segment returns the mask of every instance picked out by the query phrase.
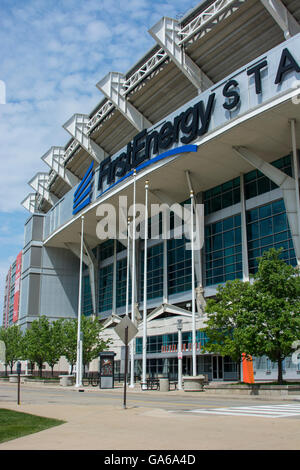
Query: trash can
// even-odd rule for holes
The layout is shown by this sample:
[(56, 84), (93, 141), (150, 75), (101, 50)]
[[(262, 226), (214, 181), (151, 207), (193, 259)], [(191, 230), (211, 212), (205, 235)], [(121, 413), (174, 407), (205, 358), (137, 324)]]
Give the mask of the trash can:
[(100, 364), (100, 373), (99, 388), (103, 389), (110, 388), (114, 388), (114, 357), (117, 353), (110, 351), (105, 351), (107, 352), (102, 352), (99, 354)]
[(165, 392), (169, 391), (169, 378), (167, 377), (160, 377), (159, 380), (160, 387), (160, 391)]

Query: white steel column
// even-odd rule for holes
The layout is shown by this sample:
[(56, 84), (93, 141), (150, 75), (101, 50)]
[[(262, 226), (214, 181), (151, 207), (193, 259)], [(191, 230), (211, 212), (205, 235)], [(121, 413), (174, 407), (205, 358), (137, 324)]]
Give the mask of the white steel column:
[(284, 5), (281, 0), (260, 0), (263, 5), (273, 18), (278, 25), (282, 30), (286, 39), (299, 33), (300, 31), (300, 26), (294, 17)]
[(88, 130), (87, 126), (90, 120), (89, 115), (79, 114), (75, 114), (62, 126), (79, 144), (98, 164), (107, 156), (107, 153), (95, 142), (90, 138), (88, 134)]
[(147, 244), (148, 238), (148, 189), (149, 185), (147, 180), (145, 183), (145, 223), (144, 246), (144, 287), (143, 310), (143, 337), (142, 360), (142, 381), (145, 385), (146, 381), (146, 375), (147, 353), (147, 254), (148, 242)]
[(28, 195), (21, 203), (22, 206), (31, 213), (36, 213), (37, 211), (37, 202), (36, 193), (29, 193)]
[(72, 187), (79, 183), (80, 179), (64, 166), (65, 158), (65, 151), (63, 147), (56, 146), (52, 146), (41, 158), (53, 171), (65, 181), (68, 185)]
[(82, 299), (82, 275), (83, 253), (83, 242), (84, 220), (84, 216), (81, 216), (81, 242), (80, 261), (79, 284), (78, 307), (78, 317), (77, 340), (77, 351), (76, 374), (76, 387), (82, 386), (82, 348), (81, 327), (81, 313), (82, 307), (81, 303)]
[(97, 83), (97, 87), (113, 104), (123, 115), (137, 130), (141, 131), (146, 128), (150, 127), (152, 124), (149, 120), (144, 117), (142, 113), (137, 110), (126, 98), (125, 89), (125, 85), (126, 79), (124, 75), (118, 72), (110, 72), (101, 80)]
[[(136, 227), (136, 174), (136, 170), (134, 170), (133, 179), (133, 219), (132, 223), (133, 227), (132, 232), (132, 304), (131, 319), (134, 324), (135, 320), (135, 287), (136, 289), (135, 282), (135, 267), (136, 269), (135, 263), (136, 253), (135, 249)], [(135, 341), (136, 340), (132, 339), (131, 344), (131, 376), (130, 387), (133, 388), (134, 386), (134, 353)]]
[(241, 172), (240, 177), (240, 188), (241, 210), (241, 221), (242, 255), (243, 277), (243, 281), (249, 281), (249, 272), (248, 253), (247, 232), (246, 217), (245, 194), (244, 176)]
[[(203, 204), (198, 205), (196, 195), (193, 199), (193, 204), (195, 216), (196, 226), (197, 239), (200, 243), (200, 246), (196, 248), (195, 259), (194, 257), (195, 264), (194, 269), (197, 283), (196, 292), (196, 296), (197, 310), (199, 315), (203, 314), (205, 309), (206, 304), (204, 296), (203, 279), (202, 259), (201, 250), (203, 249), (204, 241), (204, 208)], [(192, 184), (191, 177), (189, 170), (186, 170), (185, 173), (188, 185), (189, 191), (194, 193)], [(201, 208), (201, 212), (199, 215), (199, 206)]]
[(28, 183), (38, 194), (53, 206), (57, 203), (59, 199), (52, 193), (48, 190), (49, 175), (48, 173), (40, 172), (38, 172)]
[[(291, 128), (292, 151), (293, 157), (293, 165), (295, 184), (296, 202), (297, 206), (298, 220), (298, 232), (300, 235), (300, 203), (299, 196), (300, 198), (299, 189), (299, 173), (298, 154), (296, 136), (296, 122), (293, 118), (290, 122)], [(298, 265), (300, 261), (299, 258), (297, 258), (298, 263)]]
[(190, 194), (191, 200), (191, 254), (191, 258), (192, 280), (192, 370), (193, 376), (197, 376), (196, 357), (196, 331), (195, 308), (195, 285), (194, 252), (194, 194), (192, 190)]
[(180, 30), (179, 22), (173, 18), (163, 17), (148, 31), (154, 39), (167, 53), (170, 58), (190, 81), (199, 91), (203, 91), (213, 85), (213, 83), (191, 58), (185, 53), (183, 46), (179, 44), (180, 40), (179, 34)]

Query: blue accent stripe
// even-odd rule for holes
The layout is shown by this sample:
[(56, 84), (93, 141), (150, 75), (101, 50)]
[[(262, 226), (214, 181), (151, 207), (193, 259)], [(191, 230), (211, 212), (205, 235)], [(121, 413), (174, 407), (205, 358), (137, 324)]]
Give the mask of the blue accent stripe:
[(92, 182), (88, 187), (81, 195), (75, 202), (74, 200), (73, 209), (75, 209), (78, 205), (79, 203), (83, 201), (83, 200), (90, 192), (92, 188)]
[(86, 180), (85, 180), (84, 184), (81, 188), (79, 193), (75, 196), (75, 194), (74, 193), (74, 198), (73, 200), (74, 204), (76, 203), (81, 196), (82, 194), (85, 190), (88, 185), (91, 181), (93, 176), (93, 172), (92, 171)]
[(76, 199), (79, 194), (80, 193), (81, 193), (84, 188), (83, 187), (83, 186), (86, 187), (86, 179), (91, 175), (89, 175), (93, 168), (94, 162), (92, 162), (85, 174), (82, 180), (74, 194), (74, 200)]
[[(197, 152), (198, 147), (197, 145), (189, 144), (191, 145), (187, 145), (175, 148), (165, 152), (145, 162), (144, 162), (136, 168), (136, 172), (137, 172), (165, 158), (183, 153), (192, 152)], [(124, 176), (114, 183), (108, 188), (98, 195), (97, 198), (98, 198), (118, 184), (123, 181), (130, 176), (135, 172), (131, 170)]]
[(86, 200), (80, 205), (75, 209), (73, 211), (73, 215), (74, 215), (89, 204), (90, 204), (91, 200), (91, 193)]

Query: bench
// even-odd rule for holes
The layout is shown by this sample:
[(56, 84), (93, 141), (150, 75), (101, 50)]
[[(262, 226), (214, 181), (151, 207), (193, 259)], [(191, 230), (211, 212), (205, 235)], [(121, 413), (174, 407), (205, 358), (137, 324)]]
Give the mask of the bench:
[(150, 378), (145, 382), (140, 382), (141, 388), (143, 390), (159, 390), (160, 388), (160, 386), (159, 379)]
[(82, 384), (85, 386), (91, 385), (91, 386), (95, 387), (99, 385), (99, 382), (100, 380), (98, 376), (87, 376), (82, 378)]
[(174, 390), (175, 390), (177, 389), (178, 381), (170, 381), (169, 384), (169, 388), (171, 391), (171, 386), (174, 386)]

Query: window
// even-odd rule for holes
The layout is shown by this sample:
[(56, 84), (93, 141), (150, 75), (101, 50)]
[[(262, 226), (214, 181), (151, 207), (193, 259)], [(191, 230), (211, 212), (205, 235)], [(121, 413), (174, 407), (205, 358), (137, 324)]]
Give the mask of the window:
[[(276, 189), (278, 186), (269, 179), (258, 170), (254, 170), (249, 172), (244, 175), (245, 191), (245, 198), (248, 199), (270, 191)], [(274, 166), (290, 176), (292, 176), (291, 157), (287, 156), (275, 161), (271, 163)]]
[(99, 260), (102, 261), (114, 255), (114, 241), (112, 238), (111, 240), (107, 240), (99, 246)]
[(82, 303), (83, 313), (86, 317), (87, 316), (91, 315), (93, 312), (92, 300), (90, 282), (89, 275), (85, 275), (87, 276), (83, 276), (83, 301)]
[(205, 248), (206, 270), (206, 285), (210, 285), (222, 283), (228, 280), (233, 280), (237, 278), (242, 278), (242, 256), (241, 233), (241, 214), (231, 217), (209, 225), (205, 226)]
[(261, 256), (266, 251), (273, 247), (277, 249), (283, 248), (283, 252), (281, 256), (287, 263), (296, 266), (297, 263), (293, 246), (293, 244), (283, 200), (281, 199), (269, 204), (247, 211), (246, 215), (247, 223), (248, 254), (249, 262), (249, 271), (253, 274), (257, 271), (258, 265), (257, 258)]
[(225, 208), (240, 202), (240, 179), (239, 177), (215, 187), (204, 192), (204, 203), (205, 215)]
[[(127, 258), (118, 261), (117, 264), (117, 275), (116, 290), (116, 304), (117, 308), (125, 305), (126, 303), (126, 299), (127, 277)], [(131, 283), (130, 272), (129, 274), (129, 294), (130, 296), (131, 287)]]
[(99, 311), (101, 312), (109, 310), (112, 308), (113, 288), (113, 264), (100, 268), (99, 273)]
[[(147, 249), (147, 300), (163, 296), (163, 243), (154, 246)], [(144, 249), (141, 252), (141, 274), (140, 278), (141, 294), (141, 299), (143, 299), (144, 293)]]
[(191, 250), (186, 250), (186, 240), (183, 238), (177, 239), (168, 240), (168, 251), (167, 255), (168, 259), (168, 291), (169, 295), (175, 294), (181, 292), (191, 290), (192, 286), (191, 259)]

